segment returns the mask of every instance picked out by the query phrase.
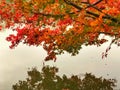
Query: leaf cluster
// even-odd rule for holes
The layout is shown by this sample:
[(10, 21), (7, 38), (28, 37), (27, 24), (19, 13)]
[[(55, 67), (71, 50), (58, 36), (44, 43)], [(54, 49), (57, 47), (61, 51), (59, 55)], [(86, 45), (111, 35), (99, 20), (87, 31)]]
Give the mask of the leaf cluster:
[[(105, 38), (99, 39), (100, 34), (108, 35), (114, 39), (115, 41), (119, 43), (120, 33), (120, 0), (1, 0), (0, 3), (0, 9), (1, 7), (0, 13), (0, 30), (3, 28), (8, 28), (13, 30), (17, 32), (16, 36), (15, 34), (10, 35), (5, 39), (10, 42), (11, 42), (11, 46), (10, 47), (11, 49), (16, 47), (19, 43), (24, 42), (22, 43), (31, 46), (31, 45), (36, 46), (41, 46), (46, 50), (47, 54), (45, 60), (56, 60), (56, 55), (59, 55), (65, 52), (69, 52), (72, 56), (78, 54), (81, 49), (82, 45), (95, 45), (100, 46), (104, 43), (108, 41), (109, 40), (103, 39)], [(1, 24), (3, 22), (5, 22), (5, 26)], [(67, 27), (72, 26), (72, 28), (67, 29), (69, 28)]]

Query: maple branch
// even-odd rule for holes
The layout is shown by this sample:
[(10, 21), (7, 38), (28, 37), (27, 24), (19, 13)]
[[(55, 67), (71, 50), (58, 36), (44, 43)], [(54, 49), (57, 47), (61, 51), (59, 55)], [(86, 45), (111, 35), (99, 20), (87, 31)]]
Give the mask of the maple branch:
[(103, 1), (104, 0), (98, 0), (98, 1), (92, 4), (92, 5), (96, 5)]
[[(91, 7), (99, 11), (98, 11), (103, 13), (100, 8), (100, 9), (95, 6), (94, 4), (87, 3), (89, 5), (85, 9), (87, 9), (87, 8)], [(104, 14), (105, 14), (105, 13)]]
[[(56, 14), (58, 15), (52, 14), (39, 13), (41, 12), (38, 13), (34, 12), (32, 13), (45, 16), (52, 17), (60, 17), (60, 18), (65, 16), (65, 14)], [(79, 10), (76, 12), (79, 12), (83, 9), (85, 9), (77, 5), (69, 0), (64, 0), (65, 3), (74, 7)], [(103, 19), (108, 19), (116, 23), (120, 24), (120, 21), (117, 19), (107, 14), (106, 13), (104, 17), (103, 15)], [(95, 17), (99, 17), (100, 15), (90, 11), (86, 10), (85, 10), (87, 14), (91, 15)], [(97, 5), (98, 4), (102, 1), (104, 0), (98, 0), (98, 1), (92, 4), (90, 4), (89, 8), (91, 6), (96, 9), (100, 11), (101, 13), (101, 10), (100, 10), (93, 5)], [(75, 12), (70, 12), (67, 14), (75, 14)], [(85, 2), (83, 3), (87, 3), (89, 2)], [(88, 1), (89, 1), (90, 0), (88, 0)]]
[[(88, 0), (86, 1), (88, 2), (80, 2), (84, 4), (90, 4), (91, 5), (94, 6), (98, 4), (104, 0), (99, 0), (92, 4), (89, 3), (91, 2)], [(87, 8), (90, 7), (89, 5)]]
[[(83, 8), (68, 0), (64, 0), (66, 4), (70, 5), (74, 7), (80, 11), (77, 12), (80, 12)], [(120, 21), (117, 19), (107, 14), (106, 15), (102, 17), (105, 19), (107, 19), (112, 20), (112, 21), (120, 24)], [(91, 12), (87, 10), (85, 10), (87, 14), (94, 15), (92, 16), (99, 17), (100, 15), (93, 12)], [(103, 0), (99, 0), (99, 1), (93, 4), (94, 5), (95, 5), (101, 2)]]
[(68, 0), (64, 0), (65, 3), (69, 5), (71, 5), (76, 8), (80, 10), (84, 9), (83, 8), (70, 1)]
[(105, 15), (110, 17), (111, 16), (107, 14), (103, 12), (101, 12), (103, 11), (94, 5), (96, 5), (103, 1), (104, 0), (99, 0), (96, 2), (92, 4), (88, 1), (90, 0), (87, 0), (87, 2), (83, 2), (81, 3), (88, 4), (88, 6), (84, 9), (86, 9), (90, 7), (94, 8), (95, 9), (104, 14), (105, 14)]

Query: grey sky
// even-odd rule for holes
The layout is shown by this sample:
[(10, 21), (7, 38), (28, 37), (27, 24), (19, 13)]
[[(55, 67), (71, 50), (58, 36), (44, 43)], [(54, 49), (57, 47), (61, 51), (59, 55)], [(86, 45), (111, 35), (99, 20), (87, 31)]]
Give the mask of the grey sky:
[[(97, 76), (102, 76), (108, 78), (115, 78), (120, 81), (120, 69), (119, 71), (120, 66), (120, 62), (119, 57), (120, 59), (119, 52), (120, 48), (114, 45), (113, 45), (111, 50), (109, 52), (108, 58), (103, 60), (101, 58), (101, 54), (107, 47), (109, 43), (107, 43), (98, 48), (95, 46), (84, 47), (77, 56), (71, 56), (68, 54), (67, 53), (58, 57), (57, 62), (50, 61), (45, 63), (46, 64), (53, 65), (59, 67), (59, 74), (65, 74), (70, 75), (75, 74), (79, 75), (81, 73), (91, 72)], [(1, 76), (0, 83), (0, 90), (11, 90), (11, 86), (17, 82), (19, 80), (23, 80), (25, 79), (27, 74), (26, 73), (28, 69), (28, 68), (37, 67), (39, 70), (42, 66), (43, 60), (46, 55), (46, 52), (40, 47), (35, 47), (31, 46), (31, 47), (21, 44), (16, 48), (12, 50), (9, 49), (10, 42), (5, 41), (5, 37), (11, 32), (2, 31), (4, 32), (0, 32), (0, 78)], [(118, 86), (120, 87), (120, 85), (118, 82)]]

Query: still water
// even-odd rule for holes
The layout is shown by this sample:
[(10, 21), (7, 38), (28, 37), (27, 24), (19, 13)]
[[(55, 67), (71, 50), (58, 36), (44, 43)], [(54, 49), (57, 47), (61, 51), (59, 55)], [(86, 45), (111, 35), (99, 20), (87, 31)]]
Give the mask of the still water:
[[(45, 62), (46, 65), (55, 66), (59, 68), (59, 74), (61, 75), (63, 74), (70, 75), (74, 74), (79, 75), (83, 74), (87, 72), (90, 73), (90, 72), (97, 76), (98, 77), (102, 76), (105, 78), (114, 78), (118, 80), (118, 89), (120, 86), (120, 82), (119, 84), (120, 78), (120, 69), (119, 71), (120, 66), (120, 62), (119, 58), (120, 58), (119, 52), (120, 48), (114, 45), (113, 45), (112, 49), (113, 48), (109, 53), (108, 58), (103, 60), (101, 58), (101, 53), (105, 50), (109, 43), (106, 43), (106, 44), (98, 48), (95, 46), (83, 47), (83, 48), (77, 56), (70, 56), (69, 54), (65, 53), (64, 55), (58, 56), (57, 61), (55, 62), (51, 61), (47, 62)], [(12, 50), (9, 49), (9, 47), (10, 43), (6, 42), (5, 39), (5, 37), (9, 34), (5, 32), (1, 32), (0, 35), (0, 78), (1, 76), (0, 83), (0, 90), (12, 90), (12, 85), (19, 81), (20, 80), (25, 80), (25, 79), (27, 76), (27, 72), (28, 68), (36, 67), (40, 70), (42, 67), (46, 53), (41, 47), (31, 47), (21, 44), (16, 48)]]

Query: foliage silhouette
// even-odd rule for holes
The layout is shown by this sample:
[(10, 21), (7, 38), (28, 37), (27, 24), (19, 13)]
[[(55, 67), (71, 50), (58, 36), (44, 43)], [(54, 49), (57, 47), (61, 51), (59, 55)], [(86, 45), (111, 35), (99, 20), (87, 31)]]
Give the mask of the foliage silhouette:
[(55, 67), (45, 66), (41, 69), (43, 70), (40, 72), (35, 68), (31, 68), (33, 69), (27, 72), (28, 73), (28, 77), (25, 81), (21, 81), (21, 80), (17, 83), (14, 85), (13, 86), (13, 90), (113, 90), (113, 87), (115, 87), (116, 81), (115, 79), (107, 79), (100, 77), (98, 78), (90, 73), (86, 73), (83, 79), (80, 78), (80, 76), (74, 75), (70, 76), (72, 77), (68, 77), (65, 75), (64, 74), (61, 78), (61, 76), (57, 75), (58, 71), (58, 68)]

